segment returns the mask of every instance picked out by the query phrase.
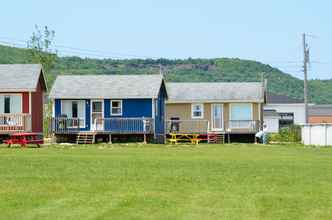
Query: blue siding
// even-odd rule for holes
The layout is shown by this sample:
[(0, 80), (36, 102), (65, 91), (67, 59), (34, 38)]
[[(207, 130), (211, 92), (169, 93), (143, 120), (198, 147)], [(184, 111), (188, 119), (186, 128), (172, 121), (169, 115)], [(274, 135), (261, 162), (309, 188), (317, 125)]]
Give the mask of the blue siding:
[(152, 117), (152, 104), (151, 99), (125, 99), (127, 100), (123, 100), (123, 117)]
[[(107, 118), (127, 118), (144, 117), (151, 118), (152, 116), (152, 104), (151, 99), (123, 99), (122, 102), (122, 116), (111, 116), (111, 104), (110, 106), (111, 100), (109, 99), (105, 99), (104, 102), (104, 117)], [(118, 122), (114, 121), (111, 122), (106, 120), (104, 126), (105, 130), (111, 130), (115, 132), (118, 130), (119, 131), (125, 132), (126, 128), (127, 130), (133, 129), (143, 131), (143, 123), (140, 124), (135, 126), (135, 128), (130, 128), (131, 125), (129, 124), (126, 126), (122, 126)]]
[(59, 99), (55, 99), (55, 104), (54, 102), (55, 106), (55, 117), (60, 117), (61, 115), (61, 100)]
[(151, 99), (123, 99), (122, 102), (122, 109), (123, 113), (122, 116), (111, 116), (110, 103), (111, 99), (105, 99), (104, 102), (104, 116), (105, 118), (116, 117), (152, 117), (152, 106)]
[(157, 101), (157, 106), (158, 104), (157, 111), (158, 111), (156, 115), (155, 122), (155, 130), (158, 140), (163, 140), (165, 132), (165, 106), (166, 94), (166, 90), (164, 86), (162, 86), (159, 93)]
[(110, 116), (110, 99), (104, 99), (104, 118), (109, 118)]
[(91, 100), (85, 100), (86, 113), (85, 120), (86, 124), (86, 128), (84, 129), (80, 129), (83, 130), (88, 130), (86, 131), (90, 130), (91, 122), (90, 123), (91, 119), (90, 114), (91, 116), (90, 110)]

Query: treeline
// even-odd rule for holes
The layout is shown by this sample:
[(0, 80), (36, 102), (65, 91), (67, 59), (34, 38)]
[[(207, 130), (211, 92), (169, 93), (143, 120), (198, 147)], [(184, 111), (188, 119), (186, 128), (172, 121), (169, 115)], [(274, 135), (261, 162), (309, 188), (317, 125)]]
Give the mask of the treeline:
[[(161, 69), (167, 81), (180, 82), (188, 81), (189, 82), (229, 82), (233, 81), (242, 82), (246, 82), (261, 81), (263, 75), (268, 81), (268, 90), (275, 93), (287, 95), (294, 98), (303, 98), (303, 81), (268, 65), (259, 62), (234, 58), (225, 58), (203, 59), (194, 58), (182, 59), (102, 59), (84, 58), (72, 56), (73, 57), (57, 57), (53, 68), (47, 74), (47, 78), (50, 89), (57, 75), (64, 74), (158, 74)], [(309, 85), (309, 94), (311, 102), (320, 103), (332, 103), (332, 80), (310, 80)], [(0, 63), (25, 63), (29, 62), (29, 54), (26, 49), (13, 48), (13, 47), (0, 46)]]

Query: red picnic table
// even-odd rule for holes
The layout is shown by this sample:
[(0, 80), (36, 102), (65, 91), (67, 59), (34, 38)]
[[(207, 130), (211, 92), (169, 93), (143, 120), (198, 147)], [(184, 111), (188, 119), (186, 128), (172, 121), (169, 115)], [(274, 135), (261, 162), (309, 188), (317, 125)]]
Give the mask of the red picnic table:
[(40, 134), (38, 133), (32, 133), (26, 132), (28, 133), (15, 133), (11, 134), (9, 139), (4, 141), (4, 143), (8, 144), (8, 148), (11, 147), (12, 144), (18, 144), (22, 146), (20, 147), (26, 147), (28, 143), (29, 144), (36, 144), (39, 148), (41, 143), (42, 145), (43, 143), (43, 139), (39, 138)]

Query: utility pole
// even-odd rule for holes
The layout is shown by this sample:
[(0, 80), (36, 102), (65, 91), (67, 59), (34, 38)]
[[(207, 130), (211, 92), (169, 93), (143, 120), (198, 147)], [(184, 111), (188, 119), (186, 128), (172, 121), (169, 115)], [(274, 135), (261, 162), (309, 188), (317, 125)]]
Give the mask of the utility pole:
[(302, 36), (303, 44), (303, 48), (304, 58), (303, 63), (304, 81), (304, 96), (305, 114), (305, 123), (308, 123), (308, 87), (307, 74), (308, 66), (307, 66), (309, 62), (309, 50), (308, 46), (306, 42), (306, 35), (304, 32)]
[(161, 62), (159, 65), (159, 74), (162, 75), (163, 75), (162, 66)]

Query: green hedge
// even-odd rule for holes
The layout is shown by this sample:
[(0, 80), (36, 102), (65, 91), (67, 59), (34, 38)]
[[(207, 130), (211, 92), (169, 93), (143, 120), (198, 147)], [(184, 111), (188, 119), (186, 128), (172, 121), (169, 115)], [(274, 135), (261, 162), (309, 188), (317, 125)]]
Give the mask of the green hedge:
[(273, 134), (270, 135), (269, 140), (269, 141), (280, 142), (300, 142), (301, 140), (301, 127), (296, 125), (292, 125), (292, 126), (280, 129), (279, 133)]

